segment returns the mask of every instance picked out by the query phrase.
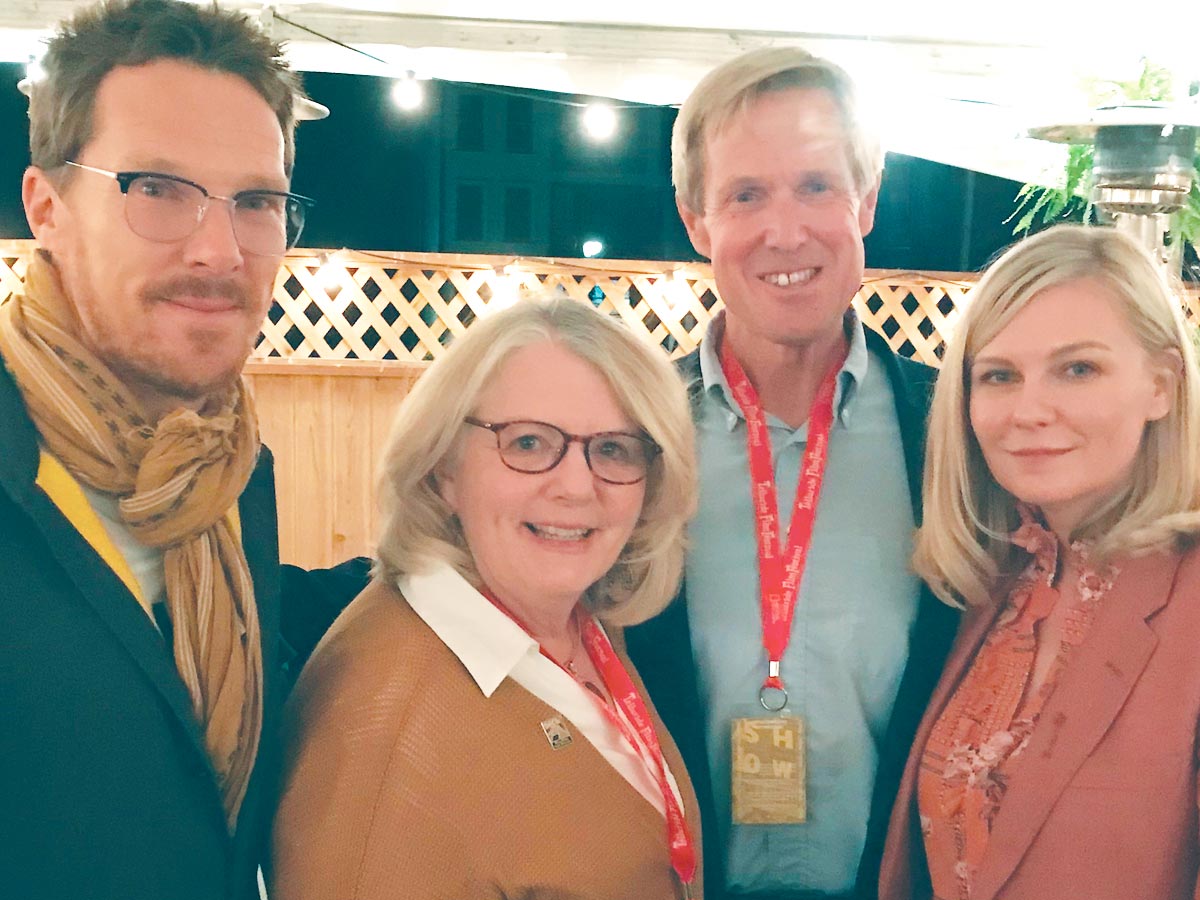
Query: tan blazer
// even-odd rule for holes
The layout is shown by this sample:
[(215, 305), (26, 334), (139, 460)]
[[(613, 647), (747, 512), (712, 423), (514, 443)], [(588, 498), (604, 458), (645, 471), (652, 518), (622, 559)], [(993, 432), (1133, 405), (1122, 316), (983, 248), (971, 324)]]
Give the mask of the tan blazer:
[[(1198, 898), (1197, 727), (1200, 722), (1200, 548), (1182, 554), (1160, 554), (1119, 562), (1119, 574), (1085, 640), (1067, 666), (1012, 777), (973, 888), (972, 900), (1175, 900)], [(881, 869), (880, 900), (929, 898), (930, 887), (915, 802), (918, 764), (932, 726), (966, 673), (997, 614), (994, 607), (968, 613), (916, 737), (893, 810)]]
[[(287, 758), (282, 796), (274, 825), (271, 900), (625, 900), (678, 900), (677, 880), (669, 866), (666, 821), (577, 730), (570, 744), (555, 750), (540, 725), (559, 713), (508, 677), (486, 698), (465, 667), (396, 590), (375, 581), (347, 609), (329, 631), (304, 670), (289, 704), (286, 719)], [(695, 837), (701, 833), (695, 796), (676, 748), (651, 707), (666, 759), (676, 778)], [(625, 658), (618, 629), (610, 629), (617, 651)], [(699, 876), (692, 896), (703, 896)]]

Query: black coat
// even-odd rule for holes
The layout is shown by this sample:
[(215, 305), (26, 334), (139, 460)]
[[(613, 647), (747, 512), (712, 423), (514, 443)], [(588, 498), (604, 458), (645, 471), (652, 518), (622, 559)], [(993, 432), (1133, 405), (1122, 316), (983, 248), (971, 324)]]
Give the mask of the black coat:
[[(660, 616), (625, 631), (628, 651), (663, 721), (679, 747), (699, 798), (704, 841), (705, 900), (721, 900), (725, 894), (725, 848), (718, 845), (712, 781), (706, 742), (707, 712), (700, 702), (688, 621), (685, 584), (671, 605)], [(901, 775), (920, 718), (938, 677), (958, 624), (958, 613), (937, 600), (927, 589), (922, 589), (917, 614), (910, 636), (910, 653), (883, 743), (879, 748), (879, 761), (864, 852), (860, 862), (855, 895), (862, 900), (875, 898), (884, 836)], [(926, 415), (935, 369), (895, 355), (881, 336), (867, 328), (865, 337), (874, 362), (883, 362), (893, 388), (914, 515), (919, 523)], [(698, 350), (677, 363), (695, 399), (702, 388)]]
[(76, 900), (205, 900), (257, 898), (257, 870), (276, 794), (278, 716), (282, 700), (278, 549), (272, 460), (265, 448), (238, 506), (243, 542), (253, 579), (263, 639), (264, 717), (258, 760), (233, 838), (228, 832), (222, 802), (185, 687), (176, 670), (172, 650), (127, 588), (35, 482), (39, 464), (38, 436), (10, 374), (0, 366), (0, 839), (0, 896)]

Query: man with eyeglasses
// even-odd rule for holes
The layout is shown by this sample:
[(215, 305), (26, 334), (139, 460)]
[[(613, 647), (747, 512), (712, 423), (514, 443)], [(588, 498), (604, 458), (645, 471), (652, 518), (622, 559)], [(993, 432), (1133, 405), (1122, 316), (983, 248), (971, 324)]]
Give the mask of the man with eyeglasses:
[(1, 880), (5, 896), (49, 898), (240, 898), (257, 896), (256, 869), (274, 803), (280, 678), (280, 586), (273, 478), (269, 453), (260, 448), (253, 406), (239, 376), (268, 308), (281, 257), (300, 235), (308, 200), (288, 192), (293, 158), (293, 104), (300, 87), (275, 44), (240, 14), (168, 0), (119, 0), (80, 11), (48, 42), (44, 79), (31, 85), (31, 163), (22, 182), (25, 211), (39, 248), (26, 273), (25, 292), (0, 310), (0, 697)]

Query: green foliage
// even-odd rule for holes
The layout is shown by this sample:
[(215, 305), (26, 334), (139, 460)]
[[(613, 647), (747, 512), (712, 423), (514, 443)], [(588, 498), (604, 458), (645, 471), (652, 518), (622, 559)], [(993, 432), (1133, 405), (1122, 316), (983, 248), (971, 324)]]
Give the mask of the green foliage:
[[(1016, 220), (1013, 235), (1024, 235), (1043, 226), (1066, 221), (1085, 222), (1091, 220), (1092, 206), (1090, 201), (1094, 147), (1090, 145), (1069, 145), (1068, 157), (1061, 186), (1051, 187), (1029, 183), (1022, 186), (1015, 198), (1016, 208), (1005, 222)], [(1089, 100), (1095, 107), (1141, 101), (1168, 102), (1172, 100), (1172, 78), (1169, 70), (1143, 58), (1141, 72), (1137, 79), (1122, 82), (1118, 81), (1096, 80), (1089, 85)], [(1195, 244), (1200, 243), (1200, 154), (1196, 154), (1194, 179), (1186, 206), (1172, 217), (1171, 232), (1180, 239)]]
[(1174, 215), (1171, 225), (1171, 230), (1183, 240), (1200, 246), (1200, 152), (1195, 157), (1193, 179), (1187, 202), (1183, 208)]
[(1050, 187), (1028, 183), (1022, 186), (1015, 199), (1017, 206), (1006, 222), (1018, 218), (1012, 233), (1023, 236), (1036, 226), (1070, 221), (1081, 222), (1090, 219), (1091, 209), (1090, 197), (1093, 150), (1092, 145), (1070, 145), (1062, 186)]
[(1147, 59), (1142, 58), (1142, 71), (1137, 79), (1126, 82), (1098, 80), (1090, 85), (1091, 102), (1097, 106), (1118, 104), (1141, 101), (1162, 102), (1173, 101), (1172, 76), (1169, 69), (1156, 65)]

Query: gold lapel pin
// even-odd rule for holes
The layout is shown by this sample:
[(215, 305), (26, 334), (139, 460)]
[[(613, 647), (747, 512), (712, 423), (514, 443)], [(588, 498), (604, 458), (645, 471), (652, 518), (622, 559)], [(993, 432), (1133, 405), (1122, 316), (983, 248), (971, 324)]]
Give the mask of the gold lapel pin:
[(571, 745), (573, 738), (563, 719), (557, 715), (542, 721), (540, 725), (552, 749), (556, 750), (563, 749)]

